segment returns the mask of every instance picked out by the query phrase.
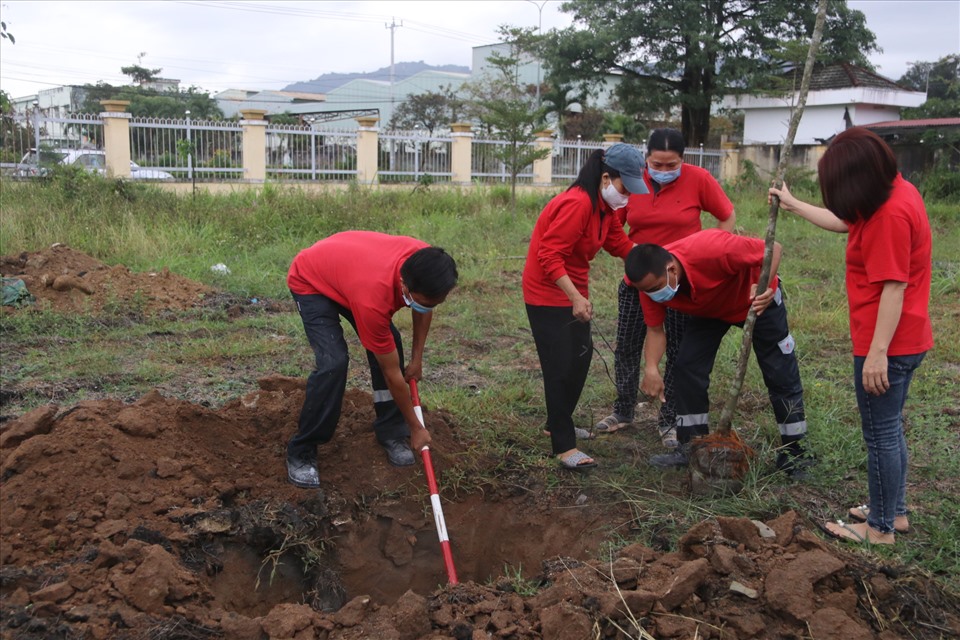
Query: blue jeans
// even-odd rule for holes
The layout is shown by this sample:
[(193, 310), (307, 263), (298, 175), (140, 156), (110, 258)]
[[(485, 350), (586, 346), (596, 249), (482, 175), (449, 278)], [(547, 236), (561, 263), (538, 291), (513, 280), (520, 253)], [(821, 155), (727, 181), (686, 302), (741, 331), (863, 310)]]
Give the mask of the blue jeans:
[(870, 395), (863, 389), (862, 376), (865, 357), (854, 356), (854, 378), (857, 400), (862, 422), (862, 431), (867, 450), (869, 501), (869, 515), (867, 521), (870, 527), (883, 533), (894, 532), (894, 517), (907, 514), (905, 495), (908, 463), (908, 455), (902, 419), (902, 412), (914, 372), (923, 360), (925, 353), (912, 355), (888, 357), (888, 379), (890, 387), (884, 394), (877, 396)]

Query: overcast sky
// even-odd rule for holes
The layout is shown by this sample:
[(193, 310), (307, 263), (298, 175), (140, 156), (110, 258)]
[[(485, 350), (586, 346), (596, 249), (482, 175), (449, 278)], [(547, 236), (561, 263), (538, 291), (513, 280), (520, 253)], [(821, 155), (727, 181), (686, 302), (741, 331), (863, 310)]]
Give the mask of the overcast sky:
[[(0, 16), (17, 42), (0, 41), (0, 88), (15, 98), (60, 85), (105, 82), (118, 85), (130, 82), (119, 67), (138, 63), (147, 68), (161, 68), (163, 77), (180, 79), (183, 86), (196, 86), (212, 92), (233, 88), (278, 90), (293, 82), (312, 79), (327, 72), (368, 72), (390, 65), (392, 32), (395, 61), (423, 61), (432, 65), (453, 64), (471, 66), (471, 47), (497, 42), (496, 28), (502, 24), (536, 27), (541, 20), (543, 29), (568, 26), (572, 20), (560, 11), (561, 0), (540, 0), (354, 1), (137, 1), (113, 2), (0, 0)], [(960, 0), (849, 0), (848, 5), (865, 13), (868, 27), (876, 34), (883, 53), (871, 56), (880, 73), (896, 81), (907, 69), (910, 61), (933, 61), (952, 53), (960, 53)]]

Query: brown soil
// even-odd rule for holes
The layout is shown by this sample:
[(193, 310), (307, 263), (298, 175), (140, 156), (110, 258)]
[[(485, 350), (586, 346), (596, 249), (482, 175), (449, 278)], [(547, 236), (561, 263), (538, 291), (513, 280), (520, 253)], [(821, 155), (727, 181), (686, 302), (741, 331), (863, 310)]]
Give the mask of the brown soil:
[[(392, 468), (372, 437), (373, 407), (369, 393), (348, 389), (338, 430), (332, 442), (321, 448), (321, 491), (301, 490), (287, 483), (282, 455), (303, 400), (304, 380), (275, 376), (259, 380), (259, 389), (214, 410), (152, 392), (132, 403), (109, 399), (42, 407), (0, 425), (0, 637), (13, 639), (68, 638), (388, 639), (785, 638), (843, 639), (939, 638), (960, 635), (960, 609), (931, 582), (907, 570), (874, 566), (813, 534), (794, 511), (760, 524), (738, 517), (704, 521), (687, 532), (670, 552), (632, 544), (606, 557), (611, 525), (629, 518), (597, 497), (577, 492), (513, 491), (509, 482), (472, 495), (455, 491), (459, 465), (471, 443), (452, 415), (425, 411), (460, 584), (448, 586), (421, 467)], [(175, 277), (127, 275), (147, 300), (190, 305), (209, 290)], [(54, 247), (40, 268), (62, 270), (53, 257), (71, 256), (73, 274), (103, 286), (115, 270), (82, 263), (75, 252)], [(194, 298), (170, 296), (168, 281)], [(64, 299), (44, 291), (58, 305)]]
[(199, 305), (215, 291), (211, 288), (173, 273), (165, 268), (159, 272), (137, 273), (122, 265), (108, 266), (85, 254), (62, 244), (55, 244), (47, 250), (0, 258), (0, 270), (4, 278), (20, 278), (35, 299), (38, 307), (61, 311), (96, 312), (109, 305), (135, 312), (155, 313), (162, 310), (179, 310)]

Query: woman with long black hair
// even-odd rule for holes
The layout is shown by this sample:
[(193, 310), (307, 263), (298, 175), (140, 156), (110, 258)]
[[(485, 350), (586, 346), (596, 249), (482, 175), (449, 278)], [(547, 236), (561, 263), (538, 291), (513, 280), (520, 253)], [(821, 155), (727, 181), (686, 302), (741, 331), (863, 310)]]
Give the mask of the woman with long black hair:
[(630, 145), (618, 143), (605, 150), (597, 150), (588, 158), (575, 181), (567, 190), (553, 198), (542, 211), (533, 229), (523, 275), (523, 296), (542, 371), (547, 412), (546, 429), (551, 438), (552, 451), (564, 468), (579, 470), (596, 466), (596, 461), (576, 447), (577, 431), (573, 421), (573, 413), (581, 395), (591, 363), (593, 348), (589, 323), (594, 313), (588, 290), (590, 262), (601, 248), (622, 260), (635, 244), (628, 239), (614, 212), (625, 206), (630, 193), (647, 193), (642, 174), (643, 158), (639, 151)]

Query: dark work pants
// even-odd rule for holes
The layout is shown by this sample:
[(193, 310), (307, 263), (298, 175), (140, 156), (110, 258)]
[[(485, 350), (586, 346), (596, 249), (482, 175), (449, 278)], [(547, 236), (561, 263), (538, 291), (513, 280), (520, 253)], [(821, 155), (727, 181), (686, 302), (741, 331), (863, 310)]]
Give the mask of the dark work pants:
[[(287, 451), (288, 457), (310, 457), (316, 455), (316, 446), (328, 442), (332, 438), (339, 419), (346, 385), (349, 354), (340, 319), (345, 318), (356, 329), (355, 321), (350, 311), (323, 295), (305, 295), (293, 294), (310, 345), (315, 355), (315, 369), (307, 379), (305, 400), (300, 414), (298, 430), (288, 444)], [(409, 437), (409, 428), (388, 390), (385, 379), (374, 354), (367, 350), (367, 357), (370, 368), (376, 417), (373, 427), (378, 441)], [(400, 359), (401, 370), (404, 366), (401, 336), (391, 322), (391, 330)]]
[(575, 426), (573, 420), (573, 413), (579, 401), (587, 377), (592, 358), (593, 348), (590, 325), (574, 318), (571, 307), (534, 306), (527, 304), (526, 309), (540, 363), (542, 373), (547, 414), (546, 428), (550, 433), (553, 454), (560, 454), (576, 447)]
[[(647, 330), (638, 291), (621, 280), (618, 292), (618, 316), (615, 353), (615, 381), (617, 396), (613, 409), (618, 417), (630, 420), (634, 418), (640, 382), (641, 360)], [(666, 347), (666, 362), (664, 370), (665, 402), (660, 406), (658, 422), (661, 429), (674, 426), (676, 419), (674, 403), (674, 364), (682, 339), (688, 316), (668, 307), (664, 324), (667, 342)]]
[[(793, 341), (787, 322), (787, 314), (782, 291), (778, 291), (775, 301), (757, 318), (752, 339), (753, 348), (777, 422), (783, 445), (801, 439), (807, 432), (803, 400), (803, 390)], [(682, 443), (689, 442), (692, 436), (708, 434), (709, 397), (708, 392), (711, 372), (722, 340), (732, 324), (719, 320), (692, 316), (687, 324), (674, 369), (678, 440)]]

